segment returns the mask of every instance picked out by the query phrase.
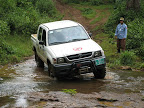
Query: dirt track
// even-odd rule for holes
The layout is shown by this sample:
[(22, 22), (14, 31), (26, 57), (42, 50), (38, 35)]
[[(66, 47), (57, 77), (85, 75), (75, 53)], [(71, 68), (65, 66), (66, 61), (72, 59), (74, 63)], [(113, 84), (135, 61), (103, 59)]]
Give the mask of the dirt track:
[[(71, 6), (60, 2), (60, 0), (57, 0), (56, 3), (56, 7), (59, 12), (64, 15), (63, 20), (73, 20), (80, 23), (81, 24), (85, 27), (88, 32), (93, 30), (93, 28), (97, 27), (95, 26), (100, 26), (104, 25), (107, 21), (110, 14), (108, 10), (107, 12), (107, 9), (101, 10), (95, 10), (97, 14), (96, 14), (95, 18), (91, 19), (86, 19), (88, 18), (83, 17), (81, 11)], [(90, 21), (91, 23), (94, 19), (99, 17), (102, 12), (106, 12), (106, 14), (104, 18), (101, 18), (103, 19), (94, 24), (90, 24)], [(93, 33), (94, 35), (99, 31), (94, 31)]]

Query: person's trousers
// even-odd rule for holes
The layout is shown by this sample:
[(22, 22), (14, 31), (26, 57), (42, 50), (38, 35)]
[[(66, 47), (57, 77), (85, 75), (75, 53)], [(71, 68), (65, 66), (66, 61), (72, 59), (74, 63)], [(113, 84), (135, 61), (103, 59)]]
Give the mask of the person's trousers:
[(126, 46), (126, 39), (117, 39), (117, 49), (119, 53), (121, 48), (123, 52), (124, 50), (125, 52)]

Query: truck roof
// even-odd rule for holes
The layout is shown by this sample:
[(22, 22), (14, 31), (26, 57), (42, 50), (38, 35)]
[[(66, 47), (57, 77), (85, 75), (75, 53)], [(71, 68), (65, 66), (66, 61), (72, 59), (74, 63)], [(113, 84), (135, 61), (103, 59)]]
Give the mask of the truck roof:
[(79, 23), (69, 20), (61, 20), (63, 21), (58, 21), (47, 23), (41, 24), (49, 28), (49, 30), (51, 30), (63, 28), (75, 26), (78, 26), (79, 24)]

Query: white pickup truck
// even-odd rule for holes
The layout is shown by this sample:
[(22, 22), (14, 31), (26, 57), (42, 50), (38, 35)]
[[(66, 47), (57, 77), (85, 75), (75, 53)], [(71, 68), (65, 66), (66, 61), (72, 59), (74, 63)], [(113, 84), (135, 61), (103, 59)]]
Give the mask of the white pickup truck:
[(82, 74), (93, 72), (95, 78), (102, 79), (106, 76), (106, 71), (105, 67), (106, 65), (104, 52), (100, 46), (94, 41), (89, 37), (91, 37), (86, 31), (82, 25), (76, 22), (68, 20), (62, 20), (64, 21), (59, 21), (41, 24), (38, 29), (37, 34), (32, 34), (31, 37), (33, 44), (33, 50), (35, 54), (35, 60), (38, 67), (44, 67), (44, 63), (48, 65), (48, 69), (49, 75), (55, 77), (59, 78), (64, 77), (71, 77), (76, 76)]

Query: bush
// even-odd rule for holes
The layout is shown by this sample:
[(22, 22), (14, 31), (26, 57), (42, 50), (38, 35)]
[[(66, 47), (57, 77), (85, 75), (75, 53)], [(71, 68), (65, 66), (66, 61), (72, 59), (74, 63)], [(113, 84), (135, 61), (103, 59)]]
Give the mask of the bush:
[(50, 16), (54, 16), (56, 12), (56, 10), (54, 2), (51, 0), (40, 0), (36, 2), (36, 7), (39, 11), (41, 13), (47, 14), (46, 13)]
[(14, 48), (13, 48), (9, 45), (4, 41), (4, 40), (0, 42), (0, 58), (4, 58), (2, 56), (14, 54), (15, 52)]
[(21, 33), (25, 34), (29, 34), (35, 31), (36, 31), (37, 27), (38, 26), (37, 21), (40, 19), (39, 14), (35, 9), (31, 8), (26, 9), (26, 10), (19, 8), (17, 8), (17, 11), (11, 12), (13, 13), (7, 15), (6, 18), (7, 16), (6, 22), (7, 20), (8, 24), (10, 27), (11, 32)]
[(3, 15), (8, 13), (12, 11), (16, 8), (16, 1), (14, 0), (0, 0), (0, 6), (1, 4), (0, 9), (0, 10), (2, 13), (0, 14), (4, 14)]
[(120, 59), (120, 63), (123, 65), (133, 65), (136, 59), (136, 56), (134, 52), (130, 51), (126, 51), (122, 53), (121, 52)]
[(33, 6), (32, 2), (30, 2), (27, 0), (16, 0), (17, 2), (17, 7), (24, 7), (24, 8)]
[(116, 5), (116, 8), (113, 12), (108, 21), (105, 25), (105, 31), (109, 33), (109, 31), (115, 32), (116, 27), (119, 22), (120, 17), (124, 17), (125, 19), (125, 23), (128, 23), (132, 21), (137, 18), (143, 18), (144, 16), (144, 7), (142, 3), (141, 6), (142, 4), (140, 11), (139, 12), (135, 12), (135, 10), (127, 10), (126, 7), (126, 1), (124, 0), (120, 0), (118, 3), (118, 5)]
[(144, 25), (144, 6), (142, 1), (141, 4), (141, 9), (138, 11), (132, 10), (134, 9), (128, 10), (126, 8), (126, 0), (117, 0), (115, 9), (110, 17), (108, 21), (105, 25), (105, 32), (113, 35), (110, 35), (110, 37), (115, 37), (113, 36), (117, 25), (119, 23), (119, 19), (120, 17), (124, 17), (125, 18), (125, 22), (128, 26), (128, 34), (127, 39), (126, 46), (128, 50), (132, 50), (139, 56), (143, 59), (144, 59), (143, 54), (144, 56), (144, 49), (143, 45), (144, 39), (144, 29), (143, 31)]
[(6, 35), (9, 35), (10, 33), (10, 29), (7, 23), (7, 22), (0, 20), (0, 36), (2, 36), (2, 37)]
[(93, 5), (97, 5), (97, 6), (104, 3), (103, 2), (102, 0), (91, 0), (91, 4)]
[(144, 40), (144, 29), (143, 31), (144, 25), (144, 20), (139, 18), (136, 19), (128, 24), (128, 34), (127, 45), (126, 45), (128, 50), (135, 50), (136, 54), (142, 57), (144, 54), (144, 42), (143, 44)]

